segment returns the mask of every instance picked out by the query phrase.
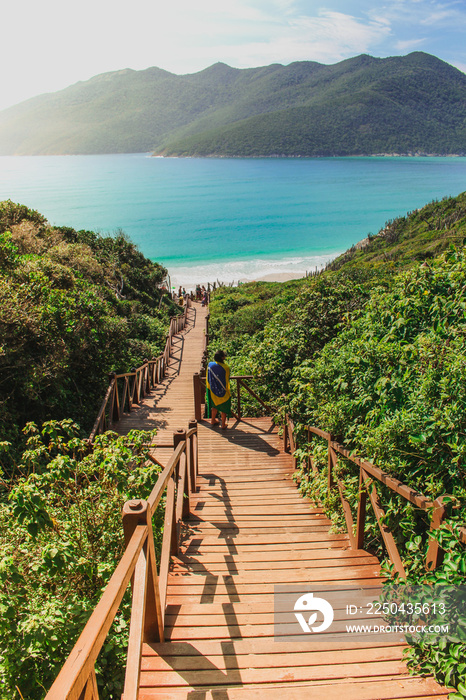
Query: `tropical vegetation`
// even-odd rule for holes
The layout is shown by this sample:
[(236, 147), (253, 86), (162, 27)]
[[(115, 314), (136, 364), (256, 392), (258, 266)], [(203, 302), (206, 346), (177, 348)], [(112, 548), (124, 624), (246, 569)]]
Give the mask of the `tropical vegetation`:
[(103, 237), (91, 231), (76, 231), (70, 228), (50, 226), (42, 215), (24, 206), (7, 201), (0, 204), (0, 396), (0, 424), (6, 440), (14, 439), (21, 427), (29, 420), (40, 421), (73, 417), (85, 431), (91, 428), (111, 372), (125, 372), (160, 353), (164, 346), (170, 316), (177, 313), (177, 308), (162, 289), (166, 271), (162, 266), (145, 258), (123, 232)]
[[(145, 258), (122, 232), (105, 237), (92, 232), (51, 226), (39, 212), (8, 201), (0, 203), (0, 699), (39, 700), (51, 685), (112, 574), (123, 548), (121, 509), (127, 499), (148, 496), (159, 469), (146, 458), (154, 433), (133, 432), (123, 438), (111, 432), (97, 437), (91, 447), (87, 438), (106, 390), (109, 372), (127, 372), (147, 359), (158, 355), (164, 348), (170, 317), (180, 311), (164, 291), (165, 268)], [(126, 652), (129, 600), (125, 598), (98, 662), (97, 675), (103, 698), (121, 698), (123, 660)], [(156, 547), (163, 527), (156, 513), (155, 527)]]
[[(147, 461), (147, 444), (154, 434), (134, 433), (124, 438), (111, 433), (98, 437), (91, 451), (86, 439), (110, 371), (125, 370), (161, 350), (170, 315), (178, 310), (163, 293), (164, 268), (145, 259), (122, 233), (103, 238), (93, 232), (51, 227), (39, 213), (9, 202), (0, 204), (0, 367), (1, 474), (0, 489), (0, 670), (1, 698), (40, 698), (53, 679), (104, 588), (123, 547), (119, 512), (125, 499), (146, 496), (157, 474), (157, 467)], [(324, 441), (306, 442), (304, 427), (311, 424), (332, 433), (341, 443), (431, 499), (450, 493), (446, 523), (434, 534), (446, 555), (436, 571), (426, 571), (425, 558), (429, 540), (429, 514), (417, 510), (381, 486), (377, 487), (385, 509), (385, 522), (392, 530), (402, 556), (409, 584), (466, 585), (466, 550), (460, 539), (460, 526), (465, 523), (466, 393), (466, 194), (441, 200), (389, 223), (379, 232), (331, 263), (326, 270), (305, 279), (284, 283), (252, 283), (216, 290), (211, 302), (210, 349), (224, 348), (234, 373), (253, 375), (255, 391), (273, 407), (278, 422), (283, 421), (285, 409), (293, 417), (298, 438), (296, 479), (302, 492), (321, 504), (337, 529), (345, 525), (334, 493), (327, 491), (327, 455)], [(466, 697), (466, 637), (462, 632), (437, 642), (415, 640), (406, 656), (413, 671), (433, 674), (441, 681), (456, 688), (455, 700)], [(129, 607), (126, 599), (97, 665), (98, 681), (106, 680), (103, 698), (119, 698)], [(383, 567), (390, 582), (399, 580), (386, 556), (374, 515), (367, 516), (365, 546), (384, 560)], [(340, 459), (337, 470), (350, 505), (354, 510), (359, 490), (358, 475), (350, 461)], [(457, 617), (466, 630), (466, 611), (459, 606)], [(253, 412), (258, 407), (243, 398), (243, 409)], [(306, 469), (310, 453), (319, 473)]]
[[(258, 395), (276, 407), (277, 420), (281, 423), (285, 409), (293, 417), (298, 438), (298, 479), (301, 491), (322, 504), (337, 529), (345, 526), (337, 492), (327, 491), (328, 454), (324, 440), (308, 444), (304, 428), (310, 424), (331, 433), (337, 441), (432, 500), (450, 493), (446, 524), (434, 534), (446, 551), (442, 564), (434, 571), (426, 571), (425, 564), (429, 540), (429, 514), (419, 511), (385, 487), (376, 485), (385, 510), (384, 522), (394, 534), (410, 584), (466, 585), (466, 551), (458, 527), (466, 524), (466, 392), (466, 254), (463, 243), (466, 232), (465, 194), (429, 205), (387, 225), (378, 235), (340, 257), (325, 271), (308, 279), (279, 286), (256, 283), (217, 291), (211, 305), (213, 350), (220, 345), (225, 348), (234, 373), (253, 374)], [(433, 672), (440, 681), (458, 688), (455, 698), (466, 697), (466, 610), (462, 605), (455, 613), (461, 621), (459, 634), (441, 641), (416, 641), (408, 653), (410, 667), (419, 672)], [(359, 472), (349, 460), (340, 459), (337, 469), (354, 516), (359, 492)], [(366, 547), (385, 560), (383, 565), (390, 582), (398, 580), (385, 552), (374, 514), (366, 523)], [(308, 470), (307, 458), (312, 455), (318, 474)]]

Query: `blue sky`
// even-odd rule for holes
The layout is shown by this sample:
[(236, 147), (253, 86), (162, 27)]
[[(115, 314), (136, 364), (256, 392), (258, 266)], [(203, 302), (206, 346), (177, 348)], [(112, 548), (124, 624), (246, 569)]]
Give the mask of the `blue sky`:
[(62, 0), (15, 0), (4, 4), (2, 11), (3, 30), (0, 45), (1, 86), (0, 93), (0, 109), (41, 93), (55, 91), (100, 73), (127, 68), (141, 69), (157, 66), (176, 73), (196, 72), (218, 61), (240, 68), (310, 59), (329, 65), (364, 52), (379, 57), (404, 54), (418, 50), (433, 54), (466, 72), (466, 0), (387, 0), (380, 2), (364, 0), (155, 0), (82, 0), (73, 3)]

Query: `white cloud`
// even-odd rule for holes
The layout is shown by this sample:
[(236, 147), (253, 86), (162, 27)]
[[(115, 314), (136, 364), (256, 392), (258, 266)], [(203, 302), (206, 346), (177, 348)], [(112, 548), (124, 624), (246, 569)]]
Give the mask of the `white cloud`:
[(57, 90), (100, 73), (128, 67), (140, 69), (155, 65), (177, 73), (188, 73), (200, 70), (217, 61), (223, 61), (237, 67), (259, 66), (274, 62), (287, 63), (297, 60), (314, 60), (325, 63), (333, 63), (357, 54), (389, 55), (422, 46), (434, 54), (437, 46), (444, 45), (455, 65), (466, 60), (464, 41), (466, 10), (463, 0), (382, 0), (379, 4), (369, 0), (195, 0), (172, 0), (168, 2), (147, 0), (103, 0), (82, 0), (78, 3), (67, 3), (60, 0), (15, 0), (2, 7), (2, 39), (0, 46), (1, 108), (41, 92)]
[(275, 22), (272, 17), (250, 32), (257, 35), (251, 42), (244, 37), (241, 43), (223, 44), (221, 35), (215, 48), (223, 60), (239, 67), (254, 65), (261, 65), (272, 62), (286, 63), (296, 60), (313, 60), (333, 63), (356, 54), (366, 52), (391, 31), (388, 23), (375, 20), (365, 23), (349, 15), (332, 11), (323, 11), (314, 17), (300, 16), (288, 17), (285, 23)]
[(403, 52), (409, 52), (417, 48), (426, 42), (425, 36), (424, 38), (401, 40), (396, 42), (395, 47), (398, 51)]
[(419, 20), (422, 25), (436, 25), (446, 20), (456, 20), (458, 14), (456, 10), (450, 9), (452, 10), (441, 10), (433, 12), (426, 17)]

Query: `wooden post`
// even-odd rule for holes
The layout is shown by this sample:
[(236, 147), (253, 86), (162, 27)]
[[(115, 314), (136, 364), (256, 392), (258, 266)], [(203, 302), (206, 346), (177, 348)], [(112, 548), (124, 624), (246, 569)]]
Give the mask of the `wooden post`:
[(315, 471), (313, 468), (312, 458), (310, 453), (312, 441), (312, 437), (313, 437), (311, 432), (308, 427), (307, 430), (307, 446), (308, 454), (306, 460), (307, 470), (308, 476), (312, 468)]
[(118, 387), (116, 378), (116, 374), (117, 373), (113, 372), (108, 375), (110, 385), (113, 381), (114, 385), (113, 392), (112, 391), (111, 408), (109, 414), (109, 424), (111, 425), (120, 419), (120, 411), (118, 391)]
[[(187, 460), (187, 451), (188, 453), (187, 445), (186, 430), (182, 429), (178, 429), (173, 435), (173, 446), (175, 450), (181, 442), (185, 442), (185, 457), (183, 469), (187, 472), (183, 475), (182, 470), (178, 467), (176, 471), (177, 493), (177, 503), (181, 496), (183, 500), (183, 505), (181, 515), (182, 518), (188, 518), (190, 511), (190, 497), (188, 485)], [(184, 486), (182, 495), (178, 494), (178, 489), (181, 488), (183, 481), (183, 476), (184, 476)]]
[[(109, 388), (111, 391), (109, 399), (108, 410), (108, 427), (112, 429), (114, 415), (115, 393), (115, 382), (113, 376), (109, 374), (109, 381), (110, 379)], [(105, 410), (101, 418), (105, 419)]]
[(150, 379), (149, 374), (150, 370), (149, 361), (148, 359), (144, 359), (143, 364), (145, 365), (144, 374), (144, 395), (145, 395), (149, 394), (151, 389), (150, 384)]
[(197, 421), (194, 419), (188, 423), (188, 431), (195, 429), (195, 432), (189, 440), (189, 457), (190, 479), (189, 478), (191, 492), (196, 494), (197, 488), (197, 471), (198, 463), (197, 426)]
[(123, 507), (122, 517), (125, 542), (127, 546), (136, 527), (143, 524), (148, 527), (148, 535), (144, 546), (147, 565), (147, 573), (145, 603), (143, 613), (143, 641), (154, 642), (164, 640), (163, 621), (156, 564), (151, 513), (147, 501), (140, 499), (126, 501)]
[(176, 497), (175, 499), (176, 486), (175, 475), (173, 471), (167, 484), (162, 549), (160, 559), (159, 575), (161, 604), (163, 616), (164, 620), (167, 589), (167, 583), (170, 560), (170, 556), (178, 554), (178, 546), (176, 520)]
[(288, 453), (289, 451), (289, 442), (288, 429), (289, 431), (288, 424), (288, 417), (289, 416), (285, 415), (285, 419), (283, 431), (283, 447), (284, 453)]
[(362, 467), (360, 467), (359, 484), (359, 498), (357, 516), (357, 520), (355, 541), (357, 549), (363, 549), (364, 545), (364, 535), (366, 511), (367, 492), (363, 482), (363, 472)]
[(138, 381), (137, 372), (136, 368), (132, 368), (130, 373), (134, 374), (133, 379), (133, 383), (131, 395), (131, 400), (132, 404), (138, 404), (140, 403), (139, 394)]
[(332, 446), (332, 437), (330, 434), (328, 442), (328, 490), (330, 491), (333, 486), (335, 482), (334, 477), (334, 471), (336, 467), (337, 463), (337, 455), (335, 451)]
[(241, 419), (241, 399), (240, 395), (241, 387), (241, 382), (239, 378), (237, 378), (237, 417), (239, 422)]
[(188, 446), (187, 443), (185, 453), (181, 455), (180, 462), (181, 460), (180, 481), (180, 488), (183, 492), (182, 497), (183, 501), (182, 502), (181, 519), (185, 520), (189, 518), (191, 508), (190, 499), (189, 479), (188, 462)]
[(79, 697), (79, 700), (99, 700), (99, 696), (98, 691), (95, 669), (93, 669), (85, 686)]
[[(440, 547), (438, 541), (431, 537), (426, 557), (426, 570), (434, 570), (443, 562), (444, 552)], [(432, 514), (430, 529), (431, 532), (439, 528), (442, 524), (445, 518), (446, 513), (446, 509), (443, 503), (444, 496), (441, 496), (434, 501), (434, 508)]]
[(201, 411), (202, 413), (202, 394), (201, 387), (200, 374), (196, 372), (193, 376), (193, 383), (194, 403), (195, 421), (202, 421)]

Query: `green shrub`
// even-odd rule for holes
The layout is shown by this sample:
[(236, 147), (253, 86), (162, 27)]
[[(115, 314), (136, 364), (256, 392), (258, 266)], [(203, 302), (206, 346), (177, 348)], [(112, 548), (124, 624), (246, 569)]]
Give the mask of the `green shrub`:
[[(0, 697), (39, 699), (52, 683), (100, 597), (123, 552), (121, 513), (123, 503), (130, 498), (146, 498), (155, 484), (159, 468), (147, 461), (147, 444), (154, 433), (132, 432), (123, 438), (111, 432), (97, 437), (90, 454), (87, 441), (79, 439), (79, 427), (70, 420), (45, 422), (41, 431), (31, 422), (26, 428), (27, 448), (16, 468), (14, 480), (0, 506), (0, 530), (1, 548), (0, 571)], [(120, 698), (125, 664), (130, 600), (127, 594), (98, 661), (97, 677), (103, 688), (101, 698)], [(154, 524), (157, 552), (161, 546), (162, 517), (156, 513)]]

